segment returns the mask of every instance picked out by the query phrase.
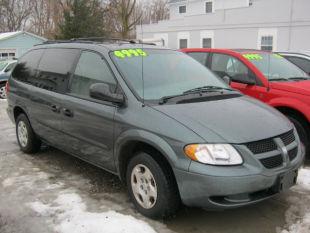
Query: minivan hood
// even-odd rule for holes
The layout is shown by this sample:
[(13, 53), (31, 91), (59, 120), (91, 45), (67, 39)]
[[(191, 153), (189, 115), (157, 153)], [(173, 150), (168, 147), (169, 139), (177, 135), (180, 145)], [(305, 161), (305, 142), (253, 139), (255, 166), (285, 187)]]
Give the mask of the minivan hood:
[(292, 124), (280, 113), (274, 109), (264, 104), (249, 97), (243, 96), (241, 97), (215, 101), (211, 101), (185, 104), (177, 104), (153, 106), (153, 108), (176, 120), (187, 127), (192, 130), (207, 142), (212, 143), (234, 143), (238, 144), (260, 140), (277, 136), (286, 132), (292, 129)]
[(303, 81), (285, 82), (270, 82), (270, 87), (274, 89), (282, 90), (305, 95), (310, 96), (310, 80), (305, 80)]

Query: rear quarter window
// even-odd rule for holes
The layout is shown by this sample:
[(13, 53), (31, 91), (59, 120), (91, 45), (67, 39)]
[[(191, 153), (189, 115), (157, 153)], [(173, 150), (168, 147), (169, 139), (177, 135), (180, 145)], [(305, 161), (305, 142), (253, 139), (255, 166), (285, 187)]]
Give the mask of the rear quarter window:
[(44, 50), (42, 49), (36, 49), (38, 50), (33, 50), (27, 53), (19, 60), (12, 73), (12, 77), (17, 80), (26, 83), (33, 85), (36, 83), (36, 77), (37, 67), (40, 60), (43, 54)]

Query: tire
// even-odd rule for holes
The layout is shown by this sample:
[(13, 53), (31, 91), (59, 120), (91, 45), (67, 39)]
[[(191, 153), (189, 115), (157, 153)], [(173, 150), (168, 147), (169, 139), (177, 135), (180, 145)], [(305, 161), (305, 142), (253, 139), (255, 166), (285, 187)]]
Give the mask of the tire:
[(5, 83), (0, 83), (0, 99), (6, 99), (6, 96)]
[(310, 159), (310, 150), (309, 145), (310, 147), (309, 136), (309, 128), (305, 122), (297, 116), (293, 115), (288, 115), (289, 120), (293, 123), (297, 131), (301, 141), (304, 145), (306, 150), (306, 159)]
[[(137, 210), (142, 214), (150, 218), (156, 219), (161, 218), (167, 218), (173, 216), (178, 209), (180, 204), (179, 192), (173, 175), (168, 166), (164, 161), (156, 161), (149, 153), (143, 152), (139, 152), (131, 159), (127, 167), (126, 178), (127, 186), (129, 195)], [(146, 197), (149, 197), (149, 202), (143, 202), (144, 203), (148, 203), (148, 207), (144, 206), (141, 204), (143, 199), (141, 195), (134, 191), (138, 185), (137, 184), (141, 184), (141, 179), (139, 183), (138, 183), (136, 174), (138, 169), (142, 179), (146, 177), (148, 173), (146, 169), (150, 171), (153, 178), (148, 179), (148, 183), (145, 178), (142, 184), (144, 187), (143, 191), (140, 187), (139, 192), (148, 191), (152, 194), (145, 194)], [(151, 195), (154, 194), (154, 190), (157, 190), (157, 195)], [(161, 158), (158, 155), (157, 158)], [(151, 186), (151, 189), (147, 188)], [(137, 181), (136, 186), (135, 181)], [(153, 194), (151, 191), (152, 188)]]
[(41, 142), (40, 140), (35, 134), (32, 128), (28, 119), (25, 114), (21, 114), (17, 117), (16, 122), (16, 133), (19, 146), (22, 151), (29, 154), (35, 153), (39, 151), (41, 146)]

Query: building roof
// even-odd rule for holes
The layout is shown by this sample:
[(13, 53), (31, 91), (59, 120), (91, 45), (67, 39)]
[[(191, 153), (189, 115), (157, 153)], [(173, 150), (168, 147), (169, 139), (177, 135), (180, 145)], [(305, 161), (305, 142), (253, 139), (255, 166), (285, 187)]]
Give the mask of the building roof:
[(0, 33), (0, 41), (9, 39), (10, 38), (23, 34), (26, 34), (30, 36), (34, 37), (43, 41), (46, 41), (46, 39), (37, 35), (24, 31), (17, 31), (15, 32), (10, 32)]

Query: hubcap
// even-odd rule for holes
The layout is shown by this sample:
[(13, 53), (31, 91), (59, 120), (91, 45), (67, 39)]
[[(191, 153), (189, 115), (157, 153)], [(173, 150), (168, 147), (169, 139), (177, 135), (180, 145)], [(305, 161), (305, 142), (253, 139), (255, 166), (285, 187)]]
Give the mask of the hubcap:
[(23, 121), (20, 121), (18, 124), (18, 137), (20, 144), (22, 147), (26, 147), (28, 143), (28, 133), (26, 125)]
[(131, 184), (134, 196), (136, 200), (143, 208), (148, 209), (152, 208), (156, 203), (157, 197), (157, 186), (153, 175), (149, 169), (145, 166), (141, 164), (137, 164), (132, 171), (131, 176)]
[(0, 87), (0, 98), (5, 99), (6, 99), (6, 95), (5, 86), (1, 86), (3, 87)]

